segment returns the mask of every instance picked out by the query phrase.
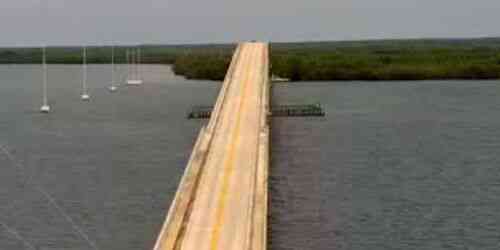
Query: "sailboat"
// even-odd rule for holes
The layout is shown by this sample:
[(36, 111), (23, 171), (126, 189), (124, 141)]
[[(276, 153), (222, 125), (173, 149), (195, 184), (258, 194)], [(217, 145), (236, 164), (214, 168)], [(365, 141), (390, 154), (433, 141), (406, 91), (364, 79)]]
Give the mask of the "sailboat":
[(45, 113), (49, 113), (50, 111), (50, 106), (48, 105), (47, 94), (47, 73), (46, 54), (46, 48), (45, 45), (42, 49), (43, 59), (42, 58), (43, 70), (43, 103), (40, 109), (40, 112)]
[(142, 84), (143, 82), (142, 77), (141, 64), (142, 66), (141, 59), (142, 59), (141, 56), (141, 49), (139, 46), (137, 49), (137, 62), (136, 66), (137, 74), (137, 78), (141, 83)]
[(138, 62), (140, 62), (140, 49), (137, 49), (127, 56), (129, 57), (130, 55), (131, 59), (131, 63), (132, 69), (133, 70), (129, 71), (129, 75), (127, 83), (129, 85), (140, 85), (144, 82), (139, 78), (139, 73)]
[(81, 99), (85, 101), (88, 101), (90, 98), (87, 88), (87, 68), (86, 49), (87, 49), (84, 45), (83, 50), (83, 73), (82, 88), (83, 92), (81, 96)]
[(114, 55), (114, 46), (112, 46), (111, 51), (112, 49), (111, 54), (112, 54), (111, 57), (111, 75), (112, 81), (111, 79), (111, 84), (108, 89), (112, 92), (116, 91), (117, 87), (115, 84), (115, 72)]

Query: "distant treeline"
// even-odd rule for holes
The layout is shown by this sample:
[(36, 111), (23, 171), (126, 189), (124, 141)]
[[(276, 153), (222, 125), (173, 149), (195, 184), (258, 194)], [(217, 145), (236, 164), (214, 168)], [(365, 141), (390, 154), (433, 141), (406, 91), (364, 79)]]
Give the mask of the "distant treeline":
[(296, 81), (309, 80), (415, 80), (438, 79), (493, 79), (500, 78), (500, 39), (444, 40), (391, 40), (352, 42), (300, 43), (294, 44), (272, 44), (272, 70), (274, 74)]
[[(234, 49), (234, 45), (172, 45), (168, 46), (150, 45), (144, 45), (139, 48), (141, 48), (142, 62), (149, 64), (174, 64), (178, 58), (195, 55), (196, 56), (228, 54)], [(37, 64), (41, 63), (42, 57), (42, 52), (41, 48), (0, 48), (0, 64)], [(82, 47), (47, 47), (47, 62), (53, 64), (82, 64)], [(98, 46), (94, 47), (87, 47), (87, 62), (95, 64), (106, 64), (111, 62), (112, 47), (108, 46)], [(131, 50), (138, 47), (117, 46), (115, 49), (115, 62), (121, 64), (126, 63), (126, 51)]]
[[(489, 38), (487, 39), (432, 39), (410, 40), (387, 40), (332, 42), (287, 43), (271, 43), (271, 52), (272, 74), (295, 81), (332, 80), (415, 80), (438, 79), (500, 79), (500, 38)], [(216, 45), (191, 45), (167, 46), (147, 45), (141, 46), (143, 63), (162, 64), (172, 64), (175, 73), (193, 79), (223, 80), (236, 45)], [(36, 48), (0, 48), (0, 64), (41, 63), (41, 50)], [(72, 47), (52, 47), (47, 50), (49, 63), (72, 64), (81, 63), (81, 49)], [(88, 47), (88, 63), (110, 63), (111, 47)], [(115, 47), (116, 63), (126, 63), (125, 52), (128, 47)]]

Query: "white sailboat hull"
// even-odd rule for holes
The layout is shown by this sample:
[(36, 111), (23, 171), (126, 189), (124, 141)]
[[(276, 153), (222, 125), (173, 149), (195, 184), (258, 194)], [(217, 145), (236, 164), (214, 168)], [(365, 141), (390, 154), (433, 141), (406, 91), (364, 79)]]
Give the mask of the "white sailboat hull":
[(50, 111), (50, 106), (46, 105), (44, 105), (40, 108), (40, 112), (43, 113), (49, 113)]
[(108, 87), (109, 91), (113, 92), (117, 90), (117, 87), (113, 85), (112, 85)]
[(141, 80), (128, 80), (127, 83), (127, 85), (140, 85), (144, 82)]

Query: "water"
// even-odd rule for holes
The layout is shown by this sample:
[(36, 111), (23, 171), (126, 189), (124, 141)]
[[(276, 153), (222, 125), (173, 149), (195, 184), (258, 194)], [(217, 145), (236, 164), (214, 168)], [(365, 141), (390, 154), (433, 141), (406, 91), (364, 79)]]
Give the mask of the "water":
[(333, 249), (388, 250), (500, 249), (500, 88), (500, 81), (436, 81), (432, 82), (400, 82), (370, 83), (358, 82), (302, 83), (276, 87), (274, 102), (283, 104), (321, 101), (329, 115), (324, 119), (273, 118), (271, 188), (271, 250)]
[[(313, 249), (355, 250), (418, 249), (499, 249), (500, 235), (500, 149), (500, 83), (492, 81), (463, 82), (459, 81), (410, 83), (401, 82), (379, 83), (347, 82), (304, 83), (276, 86), (273, 102), (284, 104), (321, 102), (329, 112), (327, 118), (277, 118), (272, 121), (272, 144), (270, 242), (270, 250)], [(37, 112), (41, 104), (41, 74), (39, 66), (0, 66), (0, 234), (0, 249), (75, 250), (101, 249), (110, 250), (151, 249), (176, 189), (201, 123), (184, 119), (187, 110), (193, 105), (211, 105), (220, 85), (212, 82), (190, 81), (174, 76), (167, 66), (145, 66), (145, 85), (136, 87), (120, 87), (116, 93), (107, 92), (110, 76), (109, 65), (89, 65), (90, 103), (80, 101), (80, 66), (49, 66), (49, 98), (53, 113), (46, 115)], [(121, 83), (126, 69), (120, 66)]]
[[(201, 123), (185, 119), (186, 111), (193, 105), (205, 105), (213, 102), (218, 91), (219, 83), (185, 80), (172, 74), (170, 68), (163, 66), (144, 66), (145, 85), (134, 87), (120, 87), (116, 93), (111, 93), (106, 89), (111, 78), (109, 65), (89, 65), (89, 77), (88, 82), (91, 101), (87, 103), (80, 100), (81, 88), (81, 71), (79, 66), (49, 66), (49, 101), (53, 112), (47, 115), (38, 113), (41, 102), (41, 67), (33, 65), (18, 66), (0, 66), (0, 143), (4, 152), (0, 152), (0, 250), (32, 249), (30, 245), (39, 250), (58, 249), (73, 250), (104, 249), (151, 249), (177, 187)], [(123, 83), (126, 69), (120, 66), (119, 74)], [(40, 189), (47, 192), (48, 197)]]

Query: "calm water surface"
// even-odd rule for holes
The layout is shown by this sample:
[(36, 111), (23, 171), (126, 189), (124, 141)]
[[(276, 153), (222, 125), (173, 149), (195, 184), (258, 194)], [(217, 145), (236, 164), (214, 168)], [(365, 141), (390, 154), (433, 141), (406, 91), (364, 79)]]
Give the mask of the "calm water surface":
[(452, 81), (448, 82), (403, 82), (375, 83), (353, 82), (291, 84), (274, 88), (274, 103), (322, 102), (329, 115), (324, 119), (274, 119), (271, 180), (271, 250), (307, 249), (360, 250), (428, 250), (461, 249), (494, 250), (500, 247), (500, 81)]
[[(219, 84), (200, 81), (188, 81), (173, 75), (167, 66), (144, 66), (145, 85), (136, 87), (120, 87), (116, 93), (109, 93), (106, 88), (111, 79), (109, 66), (89, 65), (89, 87), (92, 100), (87, 103), (80, 101), (81, 70), (79, 66), (49, 66), (49, 98), (53, 113), (46, 115), (38, 113), (41, 99), (40, 66), (0, 66), (0, 143), (3, 147), (0, 157), (0, 250), (32, 249), (28, 245), (32, 245), (36, 249), (99, 249), (104, 250), (151, 249), (175, 191), (201, 123), (185, 120), (186, 111), (193, 105), (211, 104), (216, 96)], [(123, 76), (126, 68), (122, 68), (119, 75)], [(47, 192), (48, 197), (40, 189)]]
[[(492, 81), (474, 82), (450, 82), (386, 83), (340, 82), (281, 85), (275, 87), (273, 102), (282, 104), (322, 102), (328, 113), (327, 118), (273, 118), (272, 144), (270, 250), (345, 249), (374, 250), (399, 249), (500, 249), (500, 83)], [(49, 115), (39, 114), (40, 98), (40, 66), (0, 66), (0, 249), (75, 250), (99, 249), (120, 250), (151, 249), (184, 168), (201, 122), (185, 120), (186, 111), (193, 105), (210, 105), (215, 98), (220, 84), (203, 81), (189, 81), (173, 75), (167, 66), (144, 66), (145, 85), (137, 87), (122, 87), (115, 93), (109, 93), (106, 88), (110, 80), (109, 65), (93, 65), (89, 67), (89, 83), (92, 100), (87, 104), (79, 100), (81, 75), (79, 66), (50, 66), (49, 100), (53, 110)], [(121, 68), (120, 75), (123, 81), (125, 69)]]

